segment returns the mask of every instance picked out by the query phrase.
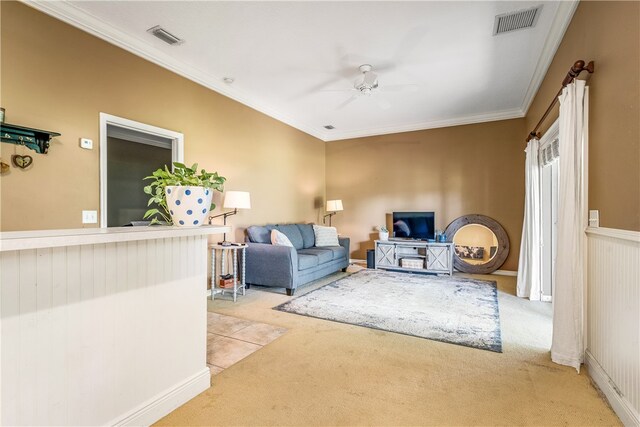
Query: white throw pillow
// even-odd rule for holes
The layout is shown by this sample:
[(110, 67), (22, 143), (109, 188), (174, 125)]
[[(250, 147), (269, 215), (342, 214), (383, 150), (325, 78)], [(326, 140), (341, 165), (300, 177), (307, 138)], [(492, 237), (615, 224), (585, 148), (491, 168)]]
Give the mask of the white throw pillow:
[(271, 231), (271, 241), (272, 245), (293, 247), (293, 245), (286, 235), (279, 231), (275, 229), (274, 229), (272, 230)]
[(337, 231), (335, 227), (330, 227), (314, 225), (313, 226), (315, 237), (315, 246), (318, 247), (339, 246), (339, 243)]

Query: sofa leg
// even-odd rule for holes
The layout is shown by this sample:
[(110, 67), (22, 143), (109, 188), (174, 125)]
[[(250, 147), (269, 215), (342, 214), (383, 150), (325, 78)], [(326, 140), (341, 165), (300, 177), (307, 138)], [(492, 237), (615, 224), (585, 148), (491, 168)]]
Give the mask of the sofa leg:
[(340, 271), (345, 272), (347, 271), (347, 270), (346, 266), (345, 268), (344, 268)]
[(286, 294), (289, 296), (293, 296), (295, 291), (295, 289), (286, 289)]

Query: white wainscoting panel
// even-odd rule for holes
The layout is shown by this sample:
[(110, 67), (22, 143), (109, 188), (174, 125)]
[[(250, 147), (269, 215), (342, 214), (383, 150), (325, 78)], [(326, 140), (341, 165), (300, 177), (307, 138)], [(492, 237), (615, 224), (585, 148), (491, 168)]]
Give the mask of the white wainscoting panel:
[(208, 387), (210, 379), (206, 361), (206, 307), (207, 235), (190, 236), (5, 251), (0, 254), (1, 371), (0, 420), (1, 425), (94, 425), (153, 422)]
[(588, 228), (587, 305), (587, 343), (586, 360), (591, 376), (608, 398), (612, 406), (625, 425), (638, 425), (640, 408), (640, 233), (602, 228)]

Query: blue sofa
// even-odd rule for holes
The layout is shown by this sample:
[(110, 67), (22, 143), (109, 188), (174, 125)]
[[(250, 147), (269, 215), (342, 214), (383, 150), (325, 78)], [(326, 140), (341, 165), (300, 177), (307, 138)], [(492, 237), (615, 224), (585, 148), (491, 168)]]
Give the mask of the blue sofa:
[[(349, 238), (339, 237), (339, 246), (325, 247), (315, 247), (315, 236), (312, 224), (288, 224), (284, 225), (250, 226), (246, 231), (246, 242), (248, 246), (246, 250), (246, 283), (265, 286), (286, 288), (287, 295), (294, 295), (295, 289), (299, 286), (341, 270), (345, 271), (349, 264)], [(276, 229), (287, 236), (294, 247), (271, 245), (271, 229)]]

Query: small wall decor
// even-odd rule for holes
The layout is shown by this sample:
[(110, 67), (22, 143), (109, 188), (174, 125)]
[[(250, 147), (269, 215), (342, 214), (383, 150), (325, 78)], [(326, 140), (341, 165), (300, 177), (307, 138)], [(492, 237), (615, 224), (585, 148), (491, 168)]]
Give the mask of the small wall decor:
[(15, 154), (11, 157), (13, 165), (19, 168), (24, 169), (28, 168), (29, 166), (33, 164), (33, 157), (32, 157), (28, 155), (21, 155)]
[(4, 162), (0, 161), (0, 173), (3, 174), (8, 173), (10, 170), (10, 165)]
[(461, 258), (478, 259), (482, 260), (484, 257), (484, 247), (469, 246), (461, 245), (455, 245), (455, 254)]

